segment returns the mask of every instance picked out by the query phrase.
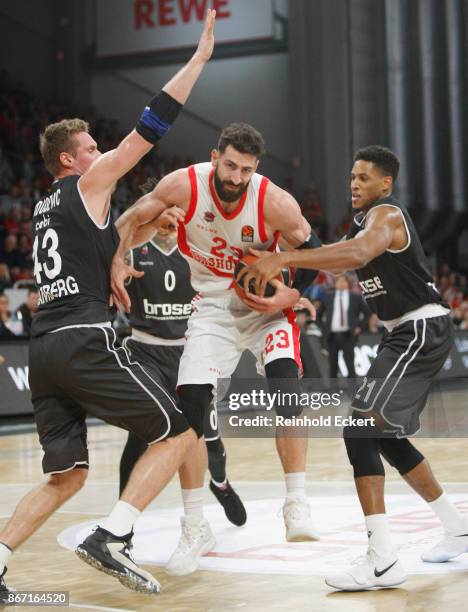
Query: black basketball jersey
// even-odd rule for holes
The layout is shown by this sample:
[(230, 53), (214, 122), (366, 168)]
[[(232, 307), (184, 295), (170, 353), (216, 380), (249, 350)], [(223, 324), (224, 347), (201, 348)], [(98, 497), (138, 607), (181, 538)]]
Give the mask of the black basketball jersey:
[[(403, 215), (408, 237), (408, 244), (402, 249), (397, 251), (388, 250), (370, 262), (363, 268), (356, 270), (363, 295), (372, 311), (376, 313), (381, 320), (386, 321), (398, 318), (406, 313), (428, 304), (439, 304), (448, 307), (443, 301), (433, 282), (428, 263), (414, 225), (406, 209), (390, 196), (375, 203), (371, 209), (381, 205), (388, 205), (399, 208)], [(347, 235), (347, 239), (353, 238), (366, 226), (367, 212), (360, 212), (354, 218), (351, 228)]]
[(127, 288), (132, 304), (130, 319), (131, 326), (136, 329), (164, 339), (176, 339), (184, 337), (187, 327), (187, 322), (192, 310), (191, 303), (195, 293), (190, 283), (190, 269), (184, 258), (180, 254), (176, 245), (168, 254), (151, 241), (131, 251), (134, 268), (145, 272), (142, 278), (133, 278)]
[(32, 336), (37, 336), (64, 326), (104, 322), (109, 320), (110, 268), (113, 255), (118, 245), (118, 234), (109, 213), (107, 220), (103, 226), (98, 226), (89, 214), (78, 190), (79, 176), (74, 175), (59, 179), (53, 183), (51, 193), (39, 201), (35, 206), (32, 221), (34, 274), (39, 292), (38, 310), (32, 321)]

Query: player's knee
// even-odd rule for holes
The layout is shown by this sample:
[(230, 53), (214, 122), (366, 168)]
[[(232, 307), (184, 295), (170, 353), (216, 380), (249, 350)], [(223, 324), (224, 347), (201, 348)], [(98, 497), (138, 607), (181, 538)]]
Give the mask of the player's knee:
[[(281, 401), (276, 403), (275, 408), (278, 415), (287, 418), (298, 416), (302, 411), (302, 407), (300, 404), (300, 392), (299, 369), (297, 364), (293, 359), (287, 358), (278, 359), (266, 364), (265, 368), (266, 376), (270, 382), (269, 387), (272, 393), (279, 392)], [(279, 382), (272, 382), (277, 380)]]
[(179, 407), (190, 426), (195, 432), (198, 438), (202, 437), (204, 432), (204, 418), (205, 412), (209, 407), (212, 400), (212, 385), (208, 384), (204, 385), (183, 385), (178, 388), (179, 402)]
[(270, 379), (281, 378), (288, 379), (290, 378), (298, 380), (299, 376), (299, 369), (297, 363), (293, 359), (289, 358), (283, 358), (281, 359), (277, 359), (265, 365), (265, 370), (267, 378)]
[(425, 458), (408, 439), (388, 438), (384, 438), (380, 440), (382, 454), (389, 464), (393, 466), (403, 476), (419, 465)]
[(197, 435), (194, 429), (191, 427), (179, 435), (178, 439), (183, 446), (185, 451), (188, 452), (195, 448), (197, 443), (198, 439)]
[(371, 437), (357, 437), (364, 434), (356, 427), (348, 426), (343, 429), (344, 440), (349, 460), (353, 468), (355, 478), (366, 476), (385, 476), (385, 471), (380, 455), (380, 439)]
[(66, 500), (78, 492), (85, 484), (88, 474), (88, 469), (80, 468), (76, 468), (60, 474), (52, 474), (49, 478), (48, 484), (56, 488), (61, 498)]

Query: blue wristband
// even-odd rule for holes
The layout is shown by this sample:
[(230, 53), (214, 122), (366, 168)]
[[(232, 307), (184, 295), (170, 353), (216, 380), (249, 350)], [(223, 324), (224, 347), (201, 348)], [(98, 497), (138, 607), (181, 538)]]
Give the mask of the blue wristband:
[(161, 91), (159, 95), (153, 98), (145, 108), (135, 128), (138, 133), (146, 140), (152, 144), (156, 144), (170, 129), (173, 123), (177, 117), (182, 105), (164, 91)]

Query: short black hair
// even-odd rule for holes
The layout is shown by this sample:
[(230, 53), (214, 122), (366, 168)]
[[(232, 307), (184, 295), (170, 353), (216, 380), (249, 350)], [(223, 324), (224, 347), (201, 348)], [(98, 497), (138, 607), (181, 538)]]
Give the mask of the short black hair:
[(386, 176), (392, 176), (394, 182), (398, 175), (400, 164), (398, 157), (388, 148), (378, 145), (371, 145), (366, 147), (365, 147), (358, 150), (355, 155), (354, 161), (362, 160), (364, 161), (371, 162), (385, 173)]
[(263, 137), (257, 130), (247, 123), (233, 123), (223, 128), (218, 144), (218, 149), (222, 154), (230, 144), (237, 152), (254, 155), (259, 160), (265, 152), (265, 143)]

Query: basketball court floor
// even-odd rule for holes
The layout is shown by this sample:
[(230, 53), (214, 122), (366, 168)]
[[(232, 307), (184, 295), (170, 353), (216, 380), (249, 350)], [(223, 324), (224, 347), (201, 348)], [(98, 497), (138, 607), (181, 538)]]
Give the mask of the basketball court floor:
[[(118, 463), (126, 434), (106, 424), (89, 428), (91, 469), (88, 482), (82, 491), (59, 510), (34, 537), (14, 554), (8, 572), (8, 584), (20, 590), (69, 591), (71, 609), (114, 611), (214, 612), (270, 610), (372, 612), (420, 611), (429, 612), (466, 610), (468, 597), (468, 553), (444, 565), (423, 564), (419, 559), (419, 551), (434, 542), (441, 533), (440, 526), (426, 506), (401, 480), (396, 472), (388, 467), (387, 510), (391, 518), (391, 528), (410, 579), (400, 587), (383, 591), (356, 593), (336, 593), (324, 584), (323, 575), (339, 568), (365, 552), (366, 537), (343, 442), (339, 439), (313, 439), (309, 441), (307, 490), (316, 523), (322, 535), (320, 542), (290, 544), (285, 541), (281, 510), (284, 491), (281, 470), (272, 439), (225, 439), (228, 462), (228, 475), (246, 504), (249, 519), (244, 527), (236, 528), (229, 523), (211, 493), (207, 489), (205, 511), (217, 538), (217, 547), (202, 560), (202, 569), (187, 577), (169, 577), (162, 566), (178, 542), (181, 503), (178, 482), (174, 479), (156, 502), (147, 509), (137, 524), (134, 557), (159, 579), (163, 590), (159, 596), (147, 596), (128, 591), (116, 581), (82, 563), (71, 551), (101, 516), (107, 514), (116, 500), (118, 489)], [(0, 436), (0, 525), (4, 525), (19, 498), (41, 479), (41, 450), (34, 432)], [(417, 446), (430, 460), (434, 471), (461, 510), (468, 514), (468, 455), (466, 438), (418, 439)], [(38, 610), (34, 606), (22, 610)]]

